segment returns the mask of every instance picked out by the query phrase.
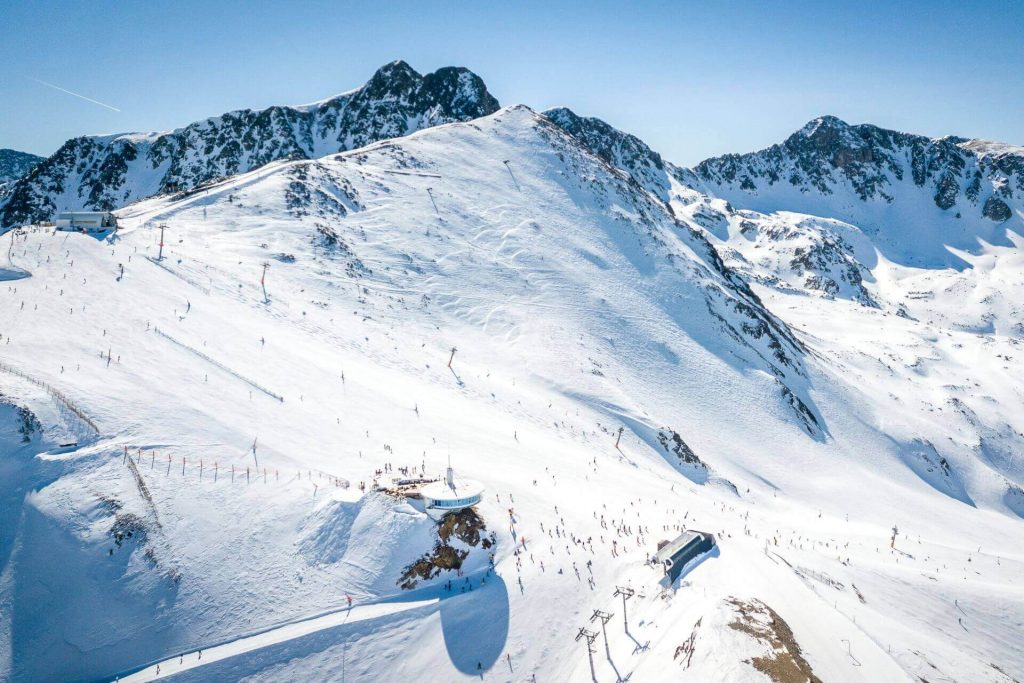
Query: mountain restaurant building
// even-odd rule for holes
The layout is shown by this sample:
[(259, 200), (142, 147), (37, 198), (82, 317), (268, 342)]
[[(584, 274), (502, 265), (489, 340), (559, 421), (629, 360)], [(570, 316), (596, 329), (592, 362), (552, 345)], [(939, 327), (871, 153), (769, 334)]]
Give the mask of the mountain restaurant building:
[(674, 540), (661, 543), (653, 559), (655, 563), (661, 565), (665, 573), (674, 581), (679, 575), (686, 564), (712, 549), (715, 545), (715, 538), (711, 533), (687, 530)]
[(456, 477), (452, 468), (448, 467), (445, 479), (434, 482), (422, 488), (420, 492), (425, 505), (425, 510), (432, 518), (439, 519), (449, 512), (456, 512), (475, 505), (481, 501), (484, 487), (481, 483)]
[(116, 229), (117, 221), (113, 213), (106, 211), (65, 211), (58, 214), (55, 223), (57, 230), (95, 233)]

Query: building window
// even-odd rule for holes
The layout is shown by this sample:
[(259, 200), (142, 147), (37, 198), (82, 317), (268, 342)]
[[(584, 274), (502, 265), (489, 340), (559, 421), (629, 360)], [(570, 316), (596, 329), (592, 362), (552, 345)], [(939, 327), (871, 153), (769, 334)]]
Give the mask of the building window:
[(464, 507), (473, 505), (479, 502), (480, 498), (479, 496), (474, 496), (469, 498), (450, 500), (433, 500), (433, 507), (446, 508)]

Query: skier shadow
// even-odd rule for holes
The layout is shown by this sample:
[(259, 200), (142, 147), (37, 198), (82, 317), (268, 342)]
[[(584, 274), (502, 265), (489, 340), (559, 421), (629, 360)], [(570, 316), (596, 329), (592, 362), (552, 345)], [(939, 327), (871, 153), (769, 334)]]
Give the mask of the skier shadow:
[(470, 675), (482, 674), (490, 669), (502, 654), (508, 637), (509, 625), (509, 598), (506, 584), (499, 575), (491, 573), (486, 583), (471, 591), (442, 599), (440, 603), (441, 625), (446, 649), (452, 664), (462, 673)]

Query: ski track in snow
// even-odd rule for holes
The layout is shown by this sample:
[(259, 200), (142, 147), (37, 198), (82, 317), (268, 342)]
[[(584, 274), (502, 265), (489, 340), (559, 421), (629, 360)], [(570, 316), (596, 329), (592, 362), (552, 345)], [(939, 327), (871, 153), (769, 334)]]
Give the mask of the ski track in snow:
[(150, 665), (139, 670), (116, 678), (123, 683), (140, 683), (164, 679), (224, 660), (315, 633), (327, 629), (425, 607), (436, 604), (437, 600), (424, 600), (416, 602), (398, 602), (357, 605), (308, 619), (300, 620), (251, 636), (181, 654)]

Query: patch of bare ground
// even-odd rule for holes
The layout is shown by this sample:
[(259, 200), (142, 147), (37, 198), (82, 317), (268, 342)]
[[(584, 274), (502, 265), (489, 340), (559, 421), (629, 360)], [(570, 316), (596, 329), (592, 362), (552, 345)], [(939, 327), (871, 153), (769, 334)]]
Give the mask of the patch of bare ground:
[(814, 674), (811, 665), (803, 658), (801, 649), (787, 623), (771, 607), (756, 599), (745, 601), (732, 597), (728, 601), (737, 611), (737, 617), (728, 625), (733, 629), (747, 634), (770, 648), (771, 652), (764, 656), (754, 657), (746, 662), (776, 683), (821, 683), (820, 679)]

